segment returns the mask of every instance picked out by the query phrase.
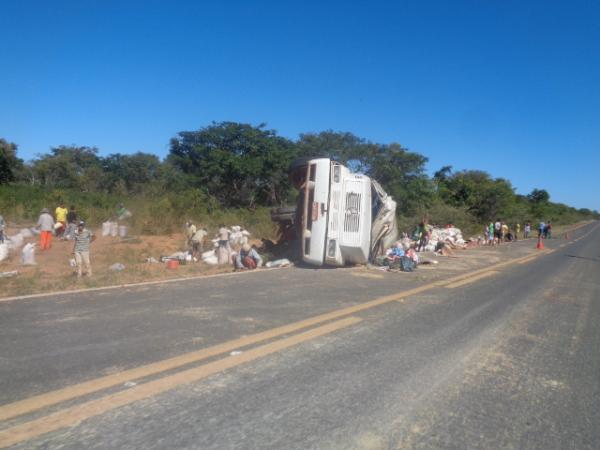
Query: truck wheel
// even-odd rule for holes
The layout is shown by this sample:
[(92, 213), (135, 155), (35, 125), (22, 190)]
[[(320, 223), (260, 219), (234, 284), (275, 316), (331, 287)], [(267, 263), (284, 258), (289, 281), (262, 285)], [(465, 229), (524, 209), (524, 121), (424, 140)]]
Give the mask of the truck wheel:
[(289, 221), (293, 223), (296, 218), (296, 207), (282, 207), (278, 208), (271, 209), (271, 217), (272, 221), (277, 222)]

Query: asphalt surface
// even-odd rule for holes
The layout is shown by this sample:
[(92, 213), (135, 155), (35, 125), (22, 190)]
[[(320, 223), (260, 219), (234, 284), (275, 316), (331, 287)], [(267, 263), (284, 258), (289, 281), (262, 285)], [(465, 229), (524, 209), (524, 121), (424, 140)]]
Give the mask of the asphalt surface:
[[(496, 448), (591, 449), (600, 447), (600, 256), (600, 226), (596, 222), (571, 233), (568, 239), (548, 239), (545, 251), (536, 250), (531, 240), (492, 249), (478, 249), (411, 273), (386, 273), (364, 269), (288, 269), (151, 286), (0, 302), (0, 415), (18, 401), (154, 363), (328, 313), (333, 315), (294, 331), (282, 332), (199, 360), (100, 389), (6, 419), (0, 426), (0, 446), (12, 445), (16, 448), (104, 449), (109, 448), (293, 449), (298, 448)], [(116, 403), (85, 416), (77, 406), (101, 400), (112, 393)], [(147, 397), (118, 404), (118, 398), (149, 385)], [(55, 415), (66, 411), (65, 423), (43, 433)], [(317, 331), (349, 317), (357, 319), (331, 331)], [(200, 376), (192, 376), (227, 359), (228, 366)], [(305, 332), (298, 344), (288, 341)]]

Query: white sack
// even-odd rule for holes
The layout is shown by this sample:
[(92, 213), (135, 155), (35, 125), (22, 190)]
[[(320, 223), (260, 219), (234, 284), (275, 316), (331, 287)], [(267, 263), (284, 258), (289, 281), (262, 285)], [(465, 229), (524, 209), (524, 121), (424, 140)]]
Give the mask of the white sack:
[(27, 228), (22, 228), (19, 233), (24, 239), (31, 238), (34, 236), (31, 230)]
[(21, 260), (21, 264), (24, 265), (34, 265), (36, 264), (35, 259), (35, 244), (31, 243), (27, 243), (22, 250)]
[(15, 250), (19, 248), (23, 245), (23, 240), (24, 242), (23, 236), (20, 234), (16, 234), (16, 235), (8, 237), (9, 243), (8, 241), (9, 249), (11, 250)]
[(118, 235), (118, 224), (115, 222), (111, 222), (110, 225), (110, 236), (115, 237)]
[(9, 248), (8, 244), (4, 243), (0, 244), (0, 261), (1, 261), (5, 260), (8, 256), (9, 252)]
[(111, 226), (111, 222), (106, 222), (102, 223), (102, 236), (105, 237), (109, 235), (110, 234)]
[(218, 260), (217, 256), (213, 254), (212, 256), (209, 256), (205, 258), (203, 258), (203, 262), (210, 265), (216, 265), (219, 263)]

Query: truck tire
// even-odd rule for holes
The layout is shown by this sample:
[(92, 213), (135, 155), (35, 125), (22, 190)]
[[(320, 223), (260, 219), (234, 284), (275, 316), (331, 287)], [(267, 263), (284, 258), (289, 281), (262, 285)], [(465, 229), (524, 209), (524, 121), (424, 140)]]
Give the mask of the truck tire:
[(279, 208), (273, 208), (271, 211), (271, 217), (272, 221), (277, 222), (283, 222), (288, 221), (293, 223), (296, 218), (296, 207), (281, 207)]

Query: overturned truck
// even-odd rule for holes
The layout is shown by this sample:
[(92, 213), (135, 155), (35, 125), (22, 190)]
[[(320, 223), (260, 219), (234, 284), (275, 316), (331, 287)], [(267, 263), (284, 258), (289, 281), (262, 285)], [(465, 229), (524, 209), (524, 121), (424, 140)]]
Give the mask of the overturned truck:
[(348, 168), (339, 163), (328, 158), (304, 159), (294, 161), (290, 169), (290, 179), (299, 192), (298, 200), (296, 208), (281, 208), (272, 211), (272, 218), (279, 223), (285, 237), (295, 241), (300, 258), (306, 263), (317, 266), (327, 265), (340, 266), (351, 264), (365, 264), (390, 247), (397, 238), (396, 203), (382, 188), (376, 181), (363, 174), (352, 173)]

